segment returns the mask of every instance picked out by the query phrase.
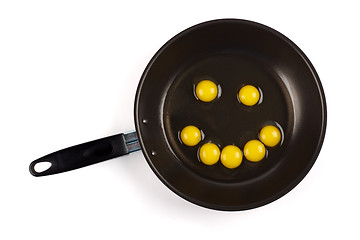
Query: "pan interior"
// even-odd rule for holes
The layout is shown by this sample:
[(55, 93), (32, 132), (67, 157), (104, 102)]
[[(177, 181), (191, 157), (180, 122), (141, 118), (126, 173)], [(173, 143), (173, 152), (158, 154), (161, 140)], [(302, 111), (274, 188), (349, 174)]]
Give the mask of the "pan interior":
[[(228, 169), (219, 162), (211, 166), (207, 166), (198, 160), (198, 151), (203, 143), (212, 142), (220, 146), (220, 150), (227, 145), (234, 145), (243, 148), (247, 141), (258, 138), (258, 134), (261, 128), (268, 124), (279, 124), (284, 132), (284, 140), (290, 138), (293, 127), (293, 108), (291, 98), (281, 78), (264, 62), (252, 55), (235, 50), (228, 52), (213, 52), (195, 59), (183, 68), (175, 77), (166, 97), (164, 108), (167, 112), (163, 116), (166, 135), (171, 147), (179, 160), (196, 173), (206, 178), (216, 181), (243, 182), (262, 175), (276, 167), (282, 153), (286, 148), (286, 141), (280, 146), (273, 148), (268, 148), (266, 159), (256, 163), (244, 160), (237, 169)], [(193, 90), (197, 83), (207, 78), (219, 85), (221, 93), (219, 98), (211, 102), (202, 102), (196, 98)], [(240, 104), (237, 95), (241, 87), (248, 84), (261, 88), (261, 103), (251, 107)], [(204, 132), (204, 138), (197, 146), (189, 147), (181, 143), (179, 139), (179, 133), (186, 125), (195, 125)]]
[[(199, 24), (180, 33), (164, 45), (155, 55), (144, 72), (137, 91), (135, 105), (135, 121), (141, 147), (149, 165), (162, 182), (180, 196), (196, 204), (209, 208), (225, 210), (242, 210), (261, 206), (282, 196), (298, 184), (311, 168), (320, 150), (324, 138), (326, 122), (326, 112), (325, 99), (320, 82), (314, 68), (301, 50), (287, 38), (275, 30), (257, 23), (233, 19), (224, 19)], [(199, 161), (197, 155), (198, 148), (205, 142), (211, 141), (219, 145), (220, 149), (233, 143), (242, 149), (248, 140), (257, 139), (260, 128), (267, 124), (278, 124), (283, 132), (283, 141), (278, 147), (268, 148), (267, 157), (256, 164), (243, 159), (243, 163), (236, 169), (227, 169), (219, 162), (212, 166), (206, 166)], [(194, 95), (194, 86), (200, 81), (205, 79), (211, 80), (221, 86), (221, 96), (212, 102), (206, 103), (197, 100)], [(260, 104), (252, 107), (247, 107), (238, 102), (237, 95), (240, 88), (247, 84), (253, 85), (261, 89), (262, 99)], [(204, 138), (197, 146), (189, 147), (182, 144), (178, 136), (180, 130), (187, 125), (195, 125), (204, 132)]]

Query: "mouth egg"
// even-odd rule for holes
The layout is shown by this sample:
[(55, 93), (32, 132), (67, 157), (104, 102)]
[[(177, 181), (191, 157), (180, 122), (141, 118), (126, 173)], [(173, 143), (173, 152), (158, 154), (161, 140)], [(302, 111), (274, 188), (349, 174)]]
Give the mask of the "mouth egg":
[(197, 127), (190, 125), (183, 128), (180, 133), (180, 138), (183, 144), (187, 145), (188, 146), (196, 146), (201, 140), (201, 134), (200, 130)]
[(212, 143), (206, 143), (200, 147), (199, 152), (199, 157), (201, 161), (202, 162), (207, 165), (213, 165), (218, 162), (220, 155), (220, 150), (219, 148), (216, 144)]
[(259, 137), (262, 143), (266, 145), (268, 147), (273, 147), (277, 145), (278, 145), (281, 140), (281, 135), (280, 131), (277, 127), (270, 125), (269, 125), (262, 128), (259, 134)]
[(244, 147), (244, 154), (246, 159), (252, 162), (258, 162), (262, 160), (265, 156), (266, 154), (266, 150), (264, 145), (258, 140), (251, 140), (247, 142)]
[(226, 167), (230, 169), (237, 168), (242, 162), (243, 156), (241, 151), (240, 148), (237, 147), (233, 145), (228, 145), (222, 149), (221, 156), (221, 163)]

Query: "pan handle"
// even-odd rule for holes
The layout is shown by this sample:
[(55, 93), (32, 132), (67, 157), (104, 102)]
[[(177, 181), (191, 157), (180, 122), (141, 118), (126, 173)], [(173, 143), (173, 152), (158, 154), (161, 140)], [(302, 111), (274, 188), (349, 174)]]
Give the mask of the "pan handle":
[[(141, 149), (138, 140), (136, 132), (131, 132), (126, 134), (123, 133), (88, 142), (67, 148), (57, 151), (42, 157), (32, 162), (29, 167), (29, 170), (32, 175), (37, 177), (55, 174), (72, 170), (90, 165), (121, 156)], [(44, 171), (36, 171), (36, 164), (48, 163), (52, 165)]]

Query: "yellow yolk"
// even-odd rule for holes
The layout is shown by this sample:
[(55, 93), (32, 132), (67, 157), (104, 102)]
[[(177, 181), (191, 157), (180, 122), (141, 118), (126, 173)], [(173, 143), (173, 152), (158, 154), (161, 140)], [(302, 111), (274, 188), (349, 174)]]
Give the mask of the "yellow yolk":
[(196, 89), (195, 90), (197, 98), (204, 102), (210, 102), (214, 100), (217, 97), (218, 93), (218, 89), (215, 83), (209, 80), (203, 80), (196, 85)]
[(201, 133), (199, 129), (197, 127), (193, 126), (187, 126), (181, 131), (180, 136), (181, 140), (185, 145), (190, 146), (194, 146), (198, 144), (201, 140)]
[(269, 147), (273, 147), (277, 145), (280, 142), (281, 138), (281, 134), (278, 128), (274, 126), (268, 125), (270, 126), (264, 126), (266, 127), (262, 128), (260, 132), (259, 137), (262, 143)]
[(258, 103), (260, 96), (259, 90), (255, 87), (251, 85), (247, 85), (243, 87), (242, 87), (239, 92), (239, 99), (241, 102), (242, 103), (247, 106), (252, 106)]
[(199, 157), (202, 162), (207, 165), (212, 165), (218, 162), (220, 155), (220, 150), (218, 146), (212, 143), (207, 143), (203, 145), (202, 146), (199, 151)]
[(241, 164), (243, 156), (241, 151), (238, 147), (231, 145), (229, 145), (222, 149), (221, 154), (221, 163), (226, 167), (232, 169), (237, 167)]
[(244, 149), (244, 155), (246, 159), (253, 162), (257, 162), (262, 160), (265, 157), (266, 151), (265, 147), (260, 141), (256, 140), (251, 140), (245, 144)]

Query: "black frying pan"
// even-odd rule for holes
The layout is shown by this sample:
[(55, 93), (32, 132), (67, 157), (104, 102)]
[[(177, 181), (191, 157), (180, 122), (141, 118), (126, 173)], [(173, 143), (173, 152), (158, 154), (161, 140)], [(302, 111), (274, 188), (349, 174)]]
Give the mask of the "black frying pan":
[[(121, 134), (78, 145), (50, 154), (35, 161), (30, 164), (30, 172), (35, 176), (42, 176), (71, 170), (129, 153), (141, 148), (149, 165), (162, 182), (174, 192), (185, 199), (204, 207), (221, 210), (243, 210), (261, 206), (279, 198), (296, 186), (304, 177), (315, 162), (323, 142), (326, 126), (326, 110), (325, 97), (318, 75), (307, 57), (297, 46), (282, 34), (266, 26), (250, 21), (231, 19), (225, 19), (201, 23), (178, 34), (165, 44), (154, 56), (143, 73), (136, 95), (135, 108), (136, 133)], [(259, 129), (270, 123), (277, 123), (283, 131), (282, 142), (279, 146), (268, 149), (266, 159), (256, 163), (244, 160), (238, 168), (232, 169), (225, 168), (220, 162), (211, 166), (205, 165), (197, 159), (197, 152), (202, 143), (214, 142), (221, 147), (232, 144), (242, 149), (247, 141), (258, 138)], [(194, 95), (194, 86), (203, 79), (210, 79), (221, 86), (221, 95), (215, 102), (205, 103), (198, 100)], [(262, 103), (252, 107), (243, 106), (236, 97), (239, 89), (247, 83), (261, 88)], [(199, 145), (192, 147), (184, 146), (179, 139), (179, 132), (187, 125), (197, 125), (205, 134)], [(42, 172), (37, 172), (34, 168), (38, 162), (50, 162), (52, 167)]]

